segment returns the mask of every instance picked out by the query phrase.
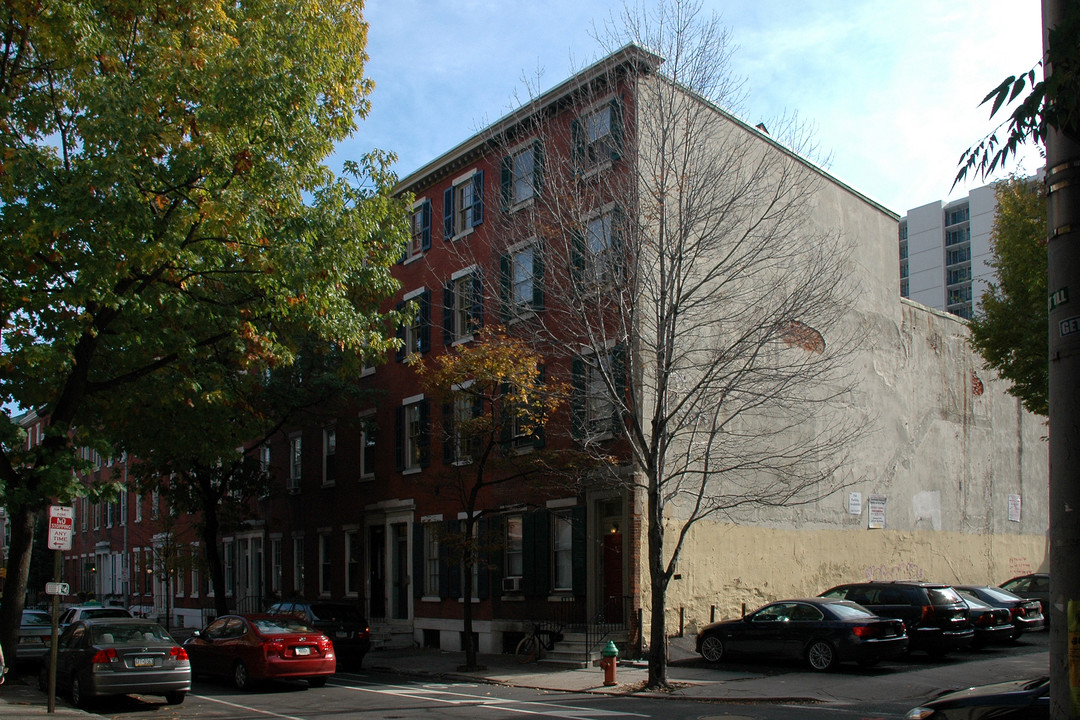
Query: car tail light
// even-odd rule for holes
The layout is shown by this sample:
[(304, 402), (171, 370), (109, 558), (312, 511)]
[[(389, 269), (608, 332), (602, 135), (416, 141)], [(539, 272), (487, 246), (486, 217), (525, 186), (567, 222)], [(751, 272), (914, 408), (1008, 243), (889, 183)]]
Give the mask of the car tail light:
[(264, 652), (266, 656), (284, 656), (285, 646), (284, 642), (280, 640), (268, 640), (263, 643)]
[(99, 650), (92, 658), (92, 664), (108, 664), (115, 663), (119, 661), (115, 648), (110, 647), (105, 649)]
[(880, 629), (875, 626), (866, 625), (862, 626), (856, 626), (852, 628), (853, 634), (857, 637), (865, 639), (876, 637), (880, 635)]
[(333, 646), (332, 641), (328, 637), (324, 636), (320, 636), (317, 641), (319, 650), (325, 653), (332, 650)]
[(991, 613), (982, 613), (976, 618), (975, 625), (978, 627), (986, 627), (991, 625), (993, 618)]
[(170, 658), (176, 661), (188, 661), (189, 657), (185, 649), (181, 647), (175, 646), (170, 649), (169, 654)]
[(933, 620), (935, 616), (934, 605), (923, 605), (922, 608), (922, 616), (921, 618), (923, 622), (928, 622)]

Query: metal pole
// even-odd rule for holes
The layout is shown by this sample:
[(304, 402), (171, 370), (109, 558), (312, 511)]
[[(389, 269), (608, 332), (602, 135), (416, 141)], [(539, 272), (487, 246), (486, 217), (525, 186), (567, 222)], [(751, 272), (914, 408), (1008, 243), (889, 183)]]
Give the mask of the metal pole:
[[(1046, 140), (1048, 223), (1049, 362), (1050, 533), (1050, 640), (1051, 718), (1080, 718), (1080, 562), (1080, 518), (1076, 517), (1080, 502), (1080, 462), (1076, 451), (1080, 444), (1080, 331), (1080, 141), (1075, 128), (1048, 128)], [(1078, 0), (1042, 0), (1044, 58), (1049, 50), (1049, 31), (1080, 11)], [(1043, 75), (1049, 79), (1055, 71), (1047, 57)]]
[[(47, 712), (51, 714), (55, 712), (56, 678), (58, 626), (60, 599), (59, 594), (53, 594), (52, 599), (51, 628), (51, 638), (49, 671)], [(62, 579), (62, 550), (54, 550), (54, 582), (59, 583)]]

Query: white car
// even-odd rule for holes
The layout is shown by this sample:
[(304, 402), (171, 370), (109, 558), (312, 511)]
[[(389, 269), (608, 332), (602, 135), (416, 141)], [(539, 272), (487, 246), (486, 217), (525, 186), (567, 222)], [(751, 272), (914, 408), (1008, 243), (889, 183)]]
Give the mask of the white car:
[(61, 614), (58, 624), (61, 629), (75, 622), (92, 618), (131, 618), (132, 614), (124, 607), (108, 607), (95, 604), (93, 605), (82, 605), (69, 607)]

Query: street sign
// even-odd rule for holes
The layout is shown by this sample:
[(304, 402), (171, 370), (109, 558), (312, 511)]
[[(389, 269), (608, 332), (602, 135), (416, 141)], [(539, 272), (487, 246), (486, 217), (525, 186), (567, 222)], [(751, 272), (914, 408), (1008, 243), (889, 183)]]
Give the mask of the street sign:
[(49, 511), (48, 541), (47, 548), (53, 550), (70, 550), (72, 546), (72, 537), (74, 513), (72, 507), (64, 506), (50, 506)]
[(46, 594), (51, 595), (60, 595), (65, 596), (70, 594), (70, 588), (69, 583), (57, 582), (46, 582)]

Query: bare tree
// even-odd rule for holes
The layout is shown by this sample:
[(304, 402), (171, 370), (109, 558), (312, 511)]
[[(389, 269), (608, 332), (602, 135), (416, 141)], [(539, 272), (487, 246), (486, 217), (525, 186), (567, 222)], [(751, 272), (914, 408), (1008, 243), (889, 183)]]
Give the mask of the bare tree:
[(649, 582), (649, 686), (667, 685), (665, 597), (684, 543), (695, 523), (731, 517), (741, 509), (814, 503), (854, 479), (839, 471), (865, 420), (838, 409), (850, 403), (850, 363), (859, 335), (848, 314), (857, 290), (837, 209), (823, 200), (824, 174), (761, 128), (750, 128), (722, 108), (740, 98), (741, 84), (729, 74), (730, 40), (717, 17), (703, 17), (699, 2), (672, 0), (647, 11), (629, 11), (608, 32), (609, 47), (618, 48), (562, 86), (536, 97), (492, 133), (503, 154), (498, 238), (498, 304), (511, 331), (542, 346), (550, 371), (568, 374), (571, 432), (586, 449), (624, 459), (613, 480), (627, 488), (643, 515)]

